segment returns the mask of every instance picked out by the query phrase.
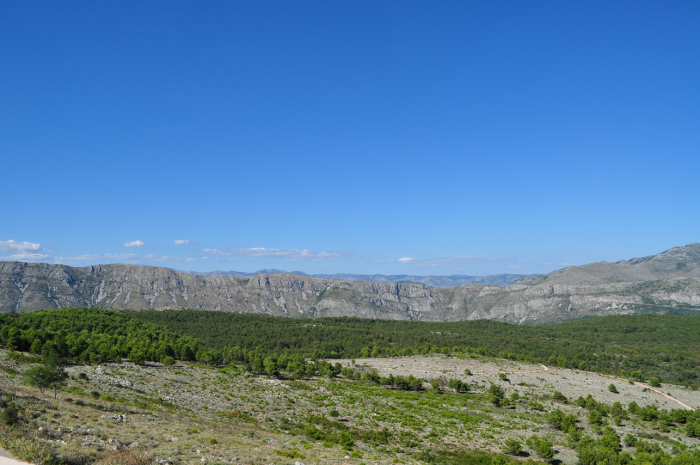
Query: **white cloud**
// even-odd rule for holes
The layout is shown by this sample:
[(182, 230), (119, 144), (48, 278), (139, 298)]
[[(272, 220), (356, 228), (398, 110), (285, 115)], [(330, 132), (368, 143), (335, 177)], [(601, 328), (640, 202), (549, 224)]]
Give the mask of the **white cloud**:
[[(210, 248), (206, 248), (201, 250), (203, 252), (208, 254), (222, 256), (227, 256), (232, 254), (229, 252), (221, 251), (217, 249)], [(207, 258), (209, 257), (204, 257)]]
[(420, 267), (450, 267), (464, 265), (489, 265), (502, 264), (505, 262), (517, 262), (516, 260), (505, 258), (496, 258), (492, 259), (465, 255), (458, 255), (452, 256), (430, 258), (420, 258), (404, 257), (396, 260), (397, 263), (408, 264)]
[(181, 257), (177, 256), (165, 256), (150, 254), (142, 254), (127, 253), (123, 254), (86, 254), (71, 256), (60, 256), (53, 259), (58, 263), (71, 262), (87, 262), (91, 263), (110, 262), (114, 261), (132, 264), (137, 264), (145, 262), (177, 262), (185, 260)]
[(291, 261), (303, 260), (316, 261), (332, 261), (352, 258), (354, 254), (342, 252), (332, 252), (316, 251), (293, 249), (278, 249), (270, 248), (254, 247), (252, 248), (232, 248), (223, 250), (207, 248), (200, 251), (204, 253), (218, 257), (236, 255), (240, 255), (258, 258), (285, 258)]
[(12, 260), (23, 261), (38, 261), (45, 260), (51, 257), (51, 255), (43, 253), (22, 253), (18, 254), (14, 254), (7, 257)]
[(0, 241), (0, 252), (8, 252), (12, 254), (8, 256), (0, 256), (0, 259), (23, 261), (40, 261), (45, 260), (51, 257), (51, 254), (44, 250), (39, 243), (23, 242), (12, 240)]
[[(443, 270), (450, 269), (457, 271), (464, 269), (474, 269), (475, 265), (479, 269), (489, 269), (484, 267), (488, 267), (505, 268), (513, 270), (519, 270), (536, 267), (540, 268), (545, 266), (548, 268), (566, 266), (568, 265), (564, 263), (558, 263), (544, 262), (537, 260), (526, 260), (509, 257), (502, 257), (490, 258), (466, 255), (457, 255), (453, 256), (449, 256), (429, 258), (419, 258), (405, 257), (393, 260), (393, 262), (411, 266), (411, 267)], [(391, 263), (391, 259), (384, 262)]]
[(21, 253), (42, 251), (41, 244), (36, 243), (24, 242), (20, 242), (13, 240), (9, 240), (7, 241), (0, 241), (0, 252), (16, 252)]
[(144, 242), (140, 240), (136, 240), (134, 241), (128, 241), (124, 242), (123, 246), (126, 247), (140, 247), (144, 246)]
[(174, 240), (174, 242), (173, 243), (177, 245), (190, 245), (191, 243), (192, 242), (188, 240), (184, 240), (180, 239), (182, 240)]
[(303, 260), (318, 261), (333, 261), (351, 258), (353, 254), (341, 252), (331, 252), (290, 249), (247, 248), (235, 248), (229, 250), (236, 255), (243, 255), (255, 257), (280, 258), (287, 258), (291, 261)]

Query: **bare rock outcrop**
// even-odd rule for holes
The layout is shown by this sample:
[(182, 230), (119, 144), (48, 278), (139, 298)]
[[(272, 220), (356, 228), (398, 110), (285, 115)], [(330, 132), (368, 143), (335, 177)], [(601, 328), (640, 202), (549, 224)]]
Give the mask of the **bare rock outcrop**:
[(83, 307), (118, 309), (200, 309), (301, 318), (333, 316), (432, 321), (453, 321), (484, 318), (517, 323), (543, 324), (599, 315), (651, 312), (700, 313), (700, 243), (677, 247), (657, 255), (613, 263), (600, 262), (578, 267), (570, 267), (542, 276), (526, 277), (504, 287), (473, 284), (450, 288), (431, 288), (422, 284), (383, 282), (367, 282), (326, 279), (287, 273), (263, 274), (246, 277), (223, 275), (206, 276), (157, 267), (116, 264), (81, 267), (38, 263), (0, 262), (0, 312), (24, 312), (50, 308)]

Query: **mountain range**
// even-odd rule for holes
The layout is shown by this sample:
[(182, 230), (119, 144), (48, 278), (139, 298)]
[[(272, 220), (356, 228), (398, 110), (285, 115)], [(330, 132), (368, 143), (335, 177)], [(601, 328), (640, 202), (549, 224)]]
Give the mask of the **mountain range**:
[(436, 321), (488, 319), (525, 324), (545, 324), (599, 315), (641, 313), (667, 313), (700, 314), (700, 244), (696, 243), (681, 247), (676, 247), (660, 254), (612, 263), (600, 262), (558, 270), (545, 275), (526, 276), (502, 287), (491, 284), (469, 284), (446, 288), (416, 283), (351, 281), (334, 278), (328, 279), (289, 273), (267, 273), (241, 277), (214, 273), (208, 276), (157, 267), (117, 264), (77, 267), (44, 263), (0, 262), (0, 312), (23, 312), (49, 308), (88, 307), (119, 309), (195, 309), (264, 314), (300, 318), (331, 316)]
[(387, 275), (377, 274), (373, 275), (355, 274), (309, 274), (299, 271), (288, 272), (275, 269), (266, 269), (251, 273), (232, 271), (192, 272), (204, 276), (210, 276), (225, 275), (239, 277), (248, 277), (260, 274), (290, 274), (327, 279), (334, 279), (346, 281), (407, 283), (416, 283), (423, 284), (429, 287), (441, 287), (446, 288), (472, 284), (478, 284), (504, 286), (529, 275), (511, 274), (503, 274), (480, 276), (456, 275), (445, 276)]

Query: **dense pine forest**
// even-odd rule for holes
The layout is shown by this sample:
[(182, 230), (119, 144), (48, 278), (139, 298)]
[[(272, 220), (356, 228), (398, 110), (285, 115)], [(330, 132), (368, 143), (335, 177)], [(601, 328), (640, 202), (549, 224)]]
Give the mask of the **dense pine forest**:
[(53, 351), (60, 356), (82, 362), (92, 363), (123, 358), (139, 361), (195, 360), (215, 364), (237, 360), (251, 364), (269, 357), (326, 358), (386, 357), (436, 353), (476, 356), (485, 355), (645, 379), (655, 377), (667, 382), (697, 387), (700, 380), (700, 317), (684, 316), (635, 315), (602, 317), (549, 326), (519, 326), (486, 320), (443, 323), (334, 318), (303, 320), (207, 311), (160, 311), (120, 312), (92, 309), (62, 309), (30, 313), (0, 315), (0, 344), (7, 348), (42, 354)]
[(697, 387), (700, 380), (700, 317), (690, 316), (629, 315), (600, 317), (549, 326), (520, 326), (487, 320), (452, 322), (422, 322), (375, 320), (352, 318), (328, 318), (312, 320), (285, 319), (258, 315), (197, 311), (127, 312), (132, 317), (146, 322), (163, 324), (177, 333), (195, 337), (207, 347), (218, 348), (237, 346), (248, 349), (261, 348), (268, 352), (281, 353), (295, 353), (322, 358), (413, 355), (439, 351), (444, 353), (465, 352), (626, 376), (641, 375), (647, 378), (653, 376), (668, 382)]

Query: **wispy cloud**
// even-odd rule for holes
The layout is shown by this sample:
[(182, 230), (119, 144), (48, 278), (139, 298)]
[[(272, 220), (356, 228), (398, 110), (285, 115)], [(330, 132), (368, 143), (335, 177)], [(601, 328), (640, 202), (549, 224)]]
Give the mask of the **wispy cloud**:
[(564, 266), (568, 266), (571, 264), (563, 263), (544, 262), (537, 260), (526, 260), (509, 257), (501, 257), (491, 258), (466, 255), (455, 255), (453, 256), (448, 256), (429, 258), (422, 258), (404, 257), (396, 259), (384, 260), (376, 260), (372, 263), (384, 264), (393, 263), (405, 265), (418, 268), (422, 268), (457, 271), (463, 269), (492, 269), (491, 267), (503, 268), (516, 270), (525, 268), (540, 267), (545, 267), (554, 269)]
[(312, 261), (334, 261), (352, 258), (355, 256), (351, 253), (343, 252), (335, 252), (317, 251), (294, 249), (282, 249), (255, 247), (253, 248), (231, 248), (222, 250), (209, 248), (202, 249), (201, 252), (210, 255), (222, 257), (238, 255), (259, 258), (285, 258), (291, 261), (305, 260)]
[(516, 264), (519, 260), (508, 258), (489, 258), (466, 255), (449, 256), (430, 258), (422, 258), (404, 257), (393, 260), (383, 261), (388, 264), (392, 262), (420, 267), (456, 267), (466, 265), (506, 265), (510, 263)]
[(12, 240), (0, 241), (0, 253), (10, 253), (10, 255), (4, 256), (0, 256), (0, 259), (4, 259), (20, 261), (38, 261), (45, 260), (51, 257), (50, 253), (43, 249), (39, 243), (23, 242)]
[(132, 241), (125, 241), (123, 244), (124, 247), (140, 247), (144, 246), (144, 242), (140, 240), (136, 240)]
[(18, 254), (14, 254), (7, 257), (12, 260), (21, 261), (38, 261), (45, 260), (51, 257), (51, 255), (46, 253), (22, 253)]
[(169, 256), (149, 254), (144, 254), (127, 253), (123, 254), (87, 254), (67, 256), (60, 256), (54, 257), (54, 261), (58, 263), (69, 263), (82, 262), (95, 263), (117, 261), (132, 264), (136, 264), (146, 262), (177, 262), (187, 260), (177, 256)]
[(7, 241), (0, 241), (0, 252), (13, 252), (17, 253), (36, 252), (42, 250), (40, 243), (22, 242), (11, 240)]
[(191, 241), (187, 240), (179, 239), (180, 240), (175, 240), (172, 242), (176, 245), (191, 245)]

